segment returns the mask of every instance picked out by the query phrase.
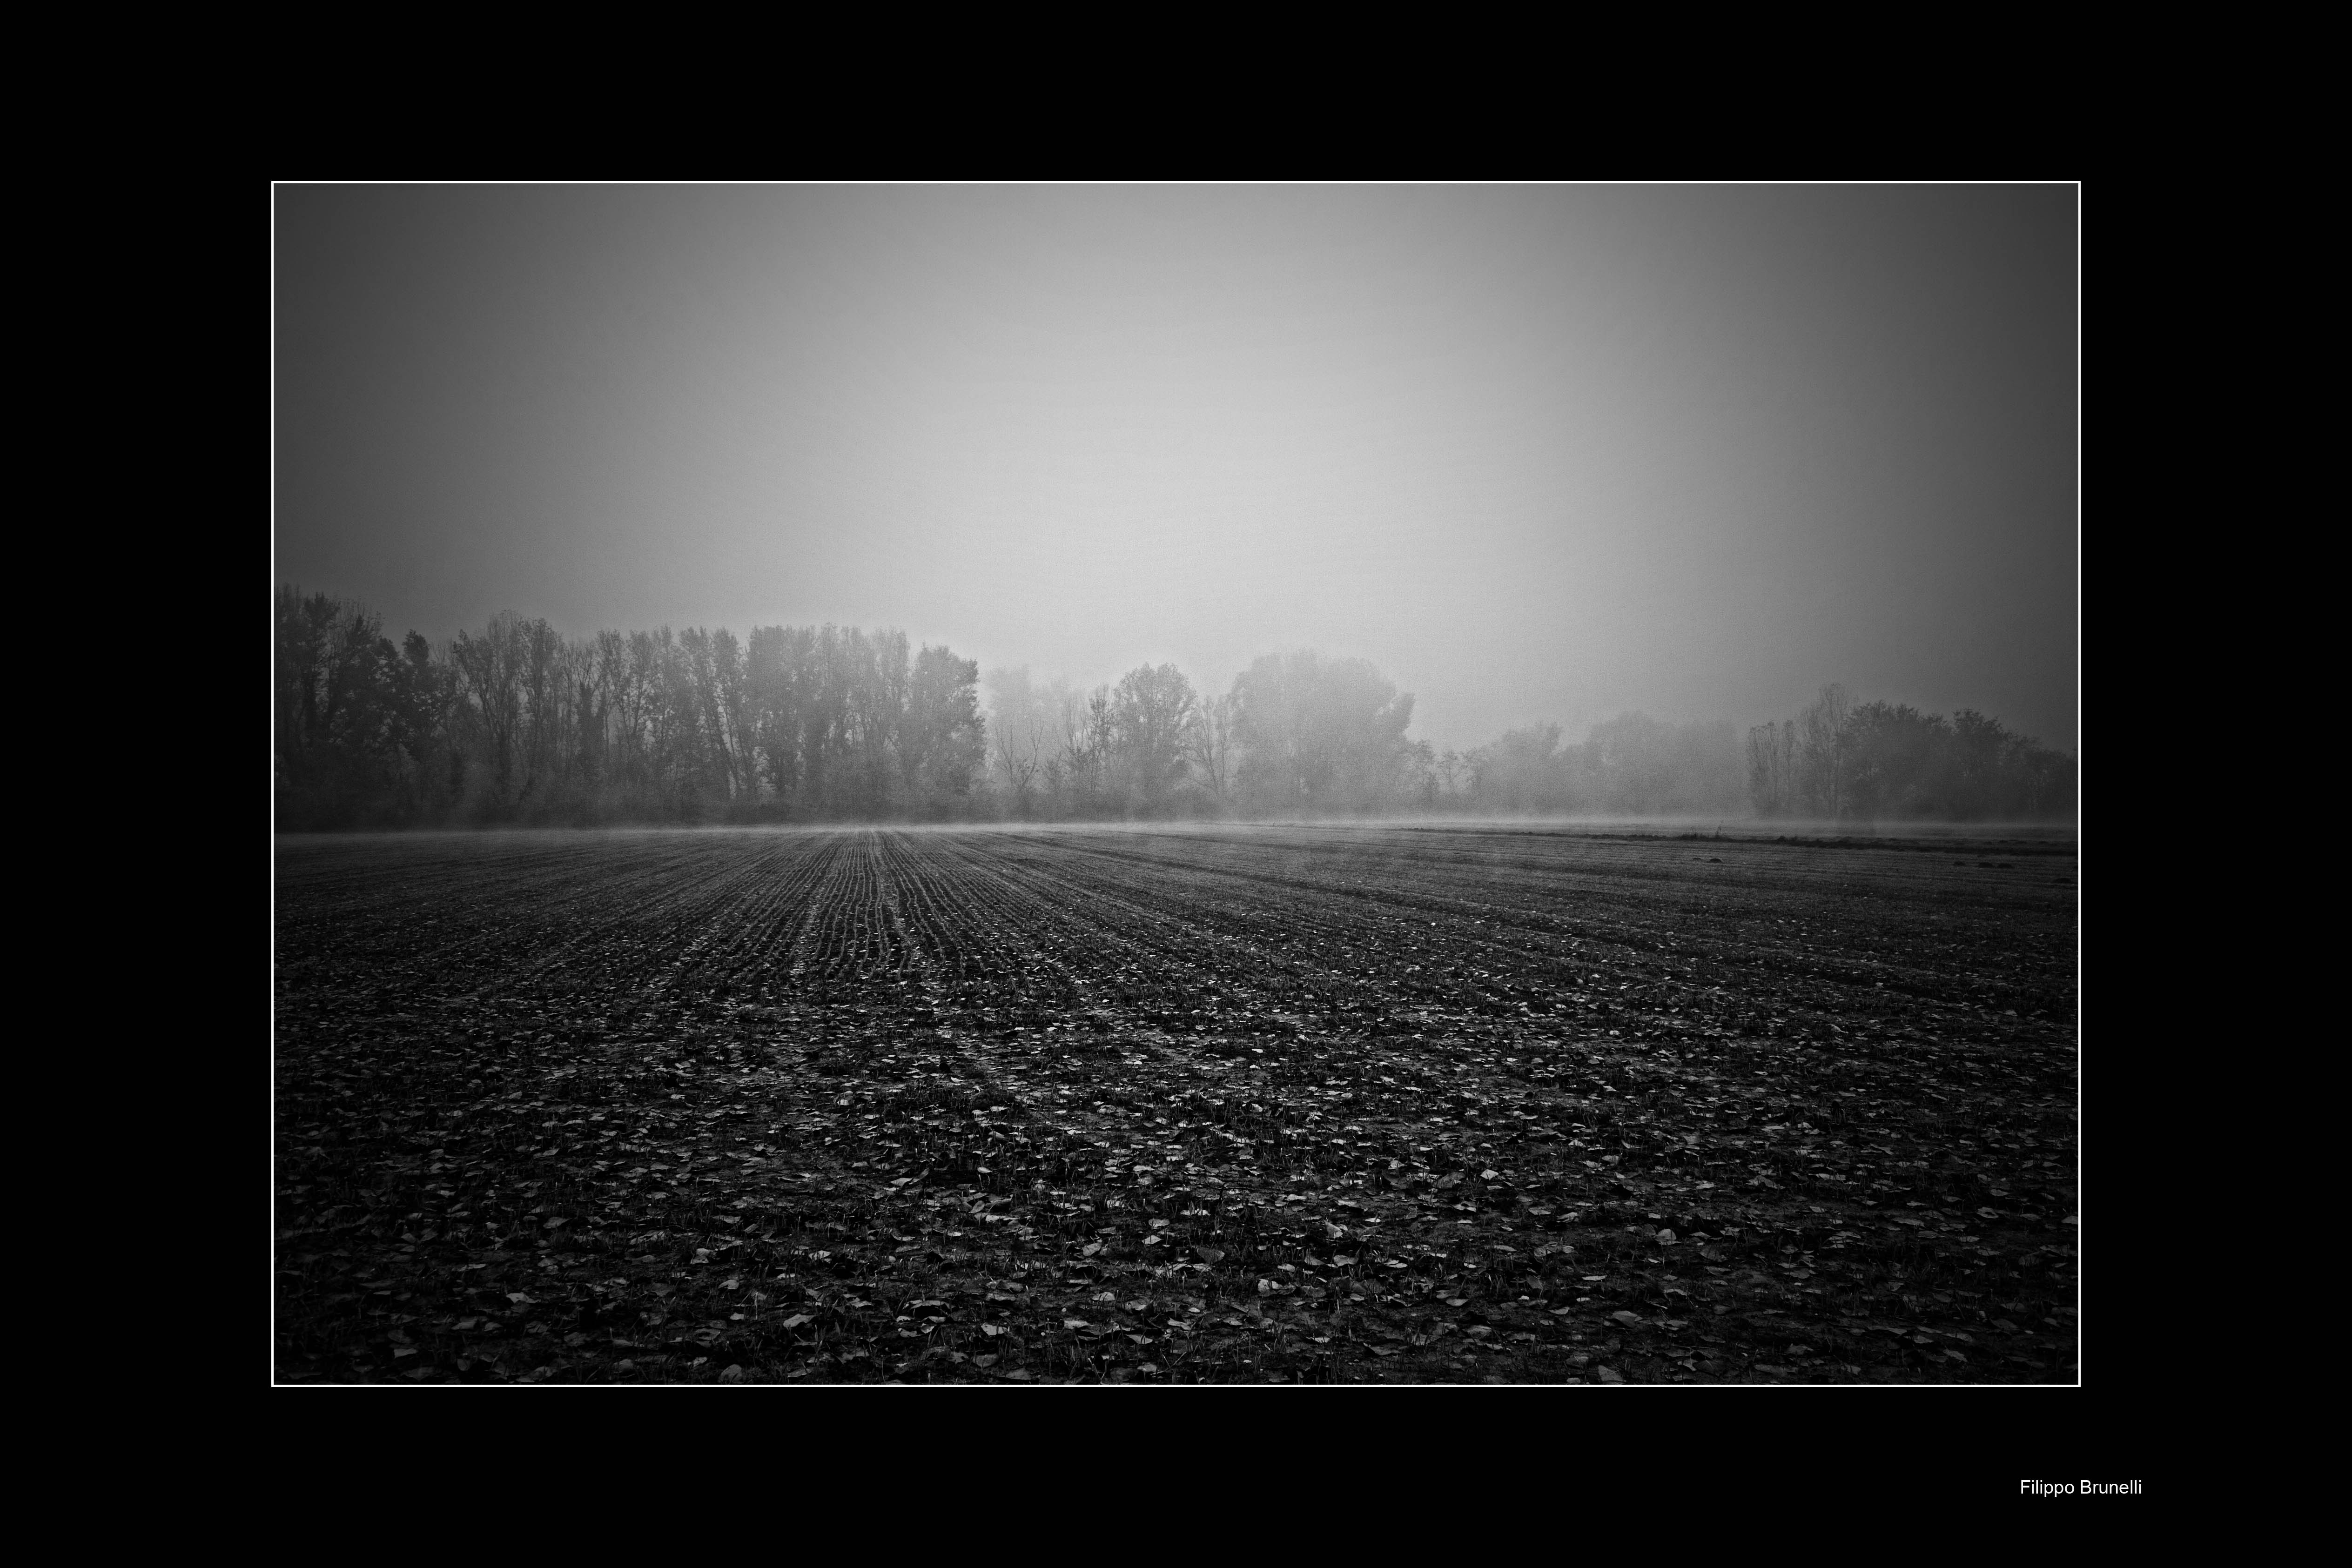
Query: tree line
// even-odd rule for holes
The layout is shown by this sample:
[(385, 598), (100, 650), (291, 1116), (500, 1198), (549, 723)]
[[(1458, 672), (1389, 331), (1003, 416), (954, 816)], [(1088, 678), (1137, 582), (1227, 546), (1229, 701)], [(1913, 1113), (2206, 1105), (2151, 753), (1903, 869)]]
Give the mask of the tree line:
[(966, 815), (984, 763), (984, 725), (976, 706), (977, 666), (944, 647), (912, 648), (901, 632), (762, 626), (740, 642), (727, 629), (602, 633), (567, 640), (544, 621), (505, 614), (436, 648), (414, 631), (395, 648), (376, 616), (352, 601), (281, 587), (277, 596), (274, 773), (278, 826), (294, 829), (436, 824), (798, 820)]
[(1696, 816), (1744, 814), (1738, 752), (1728, 721), (1669, 724), (1634, 711), (1591, 727), (1581, 743), (1564, 743), (1559, 725), (1545, 723), (1511, 730), (1487, 745), (1437, 758), (1435, 804), (1478, 813), (1582, 816)]
[(1843, 705), (1750, 732), (1745, 768), (1729, 723), (1672, 725), (1630, 712), (1565, 745), (1557, 724), (1512, 730), (1485, 747), (1440, 753), (1408, 736), (1414, 702), (1366, 662), (1303, 651), (1258, 658), (1223, 692), (1202, 694), (1175, 664), (1143, 665), (1089, 691), (1034, 680), (1025, 667), (989, 671), (984, 715), (980, 668), (944, 646), (913, 646), (903, 632), (829, 626), (635, 632), (567, 640), (544, 621), (505, 614), (436, 646), (413, 630), (396, 645), (362, 604), (283, 586), (276, 592), (273, 776), (277, 826), (289, 830), (441, 825), (740, 821), (1082, 820), (1411, 813), (1544, 815), (1808, 815), (2003, 813), (2016, 789), (1922, 789), (1913, 754), (1976, 757), (1991, 733), (1999, 768), (2033, 774), (2032, 816), (2070, 793), (2036, 747), (1969, 713), (1948, 722), (1877, 705)]
[(1896, 820), (2027, 821), (2073, 817), (2077, 804), (2077, 761), (1970, 709), (1947, 717), (1885, 702), (1855, 702), (1843, 685), (1830, 685), (1795, 718), (1753, 727), (1747, 737), (1746, 759), (1749, 800), (1758, 817), (1853, 821)]
[(1002, 808), (1013, 817), (1058, 820), (1138, 816), (1217, 816), (1233, 812), (1329, 814), (1406, 809), (1421, 801), (1433, 760), (1428, 746), (1406, 737), (1414, 702), (1361, 659), (1325, 659), (1312, 650), (1260, 657), (1223, 693), (1204, 696), (1174, 664), (1139, 666), (1118, 681), (1082, 694), (1062, 681), (1040, 685), (1024, 666), (991, 672), (992, 779)]

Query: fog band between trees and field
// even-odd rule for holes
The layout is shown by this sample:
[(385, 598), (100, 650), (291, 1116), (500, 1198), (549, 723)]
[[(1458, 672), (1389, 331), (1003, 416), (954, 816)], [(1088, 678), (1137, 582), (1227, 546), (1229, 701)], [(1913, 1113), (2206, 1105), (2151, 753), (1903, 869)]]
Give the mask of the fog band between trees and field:
[(1673, 724), (1629, 711), (1570, 741), (1557, 723), (1532, 724), (1462, 752), (1412, 738), (1413, 700), (1363, 660), (1299, 650), (1260, 656), (1222, 693), (1202, 694), (1174, 664), (1145, 664), (1090, 691), (1034, 679), (1026, 666), (986, 671), (943, 646), (912, 647), (904, 632), (831, 626), (636, 632), (567, 640), (545, 621), (505, 614), (436, 648), (413, 630), (397, 648), (362, 604), (288, 586), (277, 593), (273, 768), (277, 827), (289, 831), (414, 826), (747, 822), (1085, 821), (1408, 815), (1806, 820), (1823, 823), (2067, 820), (2075, 810), (2075, 761), (1970, 710), (1946, 717), (1827, 687), (1801, 714), (1750, 726), (1743, 741), (1729, 720)]

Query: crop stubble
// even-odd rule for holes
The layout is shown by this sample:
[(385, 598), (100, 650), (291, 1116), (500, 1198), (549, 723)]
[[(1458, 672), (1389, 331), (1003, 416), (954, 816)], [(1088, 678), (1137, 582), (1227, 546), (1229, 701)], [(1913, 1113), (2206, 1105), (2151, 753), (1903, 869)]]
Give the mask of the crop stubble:
[(2071, 847), (2009, 841), (1782, 841), (1500, 828), (1306, 827), (434, 835), (281, 841), (277, 882), (278, 1375), (284, 1380), (2074, 1381), (2076, 917)]

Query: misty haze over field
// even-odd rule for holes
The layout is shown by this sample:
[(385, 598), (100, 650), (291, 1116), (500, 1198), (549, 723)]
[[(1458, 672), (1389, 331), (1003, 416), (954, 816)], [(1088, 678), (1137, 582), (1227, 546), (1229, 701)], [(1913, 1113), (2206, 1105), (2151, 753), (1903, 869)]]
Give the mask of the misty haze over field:
[(1282, 803), (1591, 811), (2041, 815), (2070, 803), (2076, 727), (2076, 192), (2072, 188), (606, 188), (286, 187), (276, 192), (276, 571), (280, 604), (280, 768), (363, 809), (292, 810), (294, 822), (578, 813), (666, 817), (771, 800), (819, 815), (942, 810), (1024, 815)]
[(274, 186), (270, 1375), (277, 1385), (2081, 1384), (2078, 185), (1996, 187)]

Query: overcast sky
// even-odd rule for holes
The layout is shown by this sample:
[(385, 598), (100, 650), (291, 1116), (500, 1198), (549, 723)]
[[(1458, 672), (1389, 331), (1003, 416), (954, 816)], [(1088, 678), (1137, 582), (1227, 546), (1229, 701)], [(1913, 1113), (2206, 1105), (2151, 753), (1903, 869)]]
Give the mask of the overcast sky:
[(1623, 709), (1748, 724), (1790, 715), (1823, 682), (1938, 711), (1973, 706), (2064, 749), (2076, 745), (2077, 199), (2074, 188), (283, 188), (276, 195), (275, 580), (352, 597), (437, 641), (511, 608), (564, 630), (783, 623), (889, 624), (979, 660), (1088, 685), (1165, 660), (1217, 691), (1256, 654), (1299, 646), (1366, 658), (1416, 697), (1415, 737), (1463, 747), (1533, 719), (1582, 728)]

